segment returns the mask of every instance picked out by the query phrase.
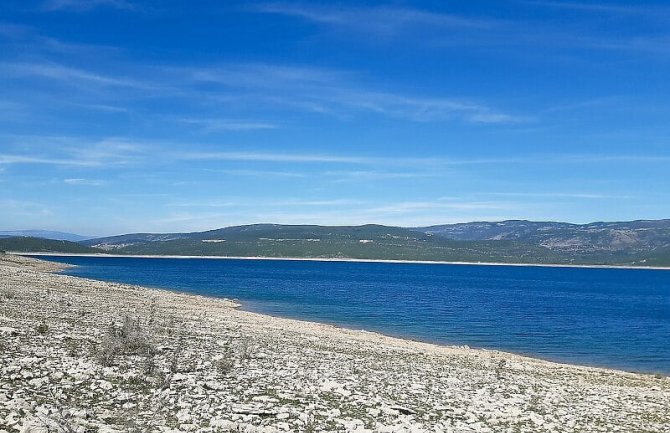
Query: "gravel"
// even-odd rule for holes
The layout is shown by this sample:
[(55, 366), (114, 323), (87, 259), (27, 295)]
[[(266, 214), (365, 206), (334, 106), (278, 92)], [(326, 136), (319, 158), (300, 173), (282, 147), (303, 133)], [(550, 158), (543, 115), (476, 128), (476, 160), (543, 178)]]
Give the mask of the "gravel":
[(431, 345), (315, 323), (278, 318), (241, 311), (235, 302), (148, 288), (89, 280), (57, 274), (62, 265), (10, 255), (0, 255), (0, 433), (19, 432), (305, 432), (328, 431), (388, 432), (670, 432), (670, 378), (554, 363), (500, 352)]

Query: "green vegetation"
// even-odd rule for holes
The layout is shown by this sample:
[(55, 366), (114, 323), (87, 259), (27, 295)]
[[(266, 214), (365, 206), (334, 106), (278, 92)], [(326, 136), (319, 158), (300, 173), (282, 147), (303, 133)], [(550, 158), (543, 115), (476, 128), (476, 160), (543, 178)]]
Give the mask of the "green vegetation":
[(88, 240), (77, 243), (24, 237), (0, 239), (0, 249), (30, 252), (90, 253), (105, 252), (117, 254), (300, 258), (340, 258), (380, 260), (403, 260), (550, 264), (670, 266), (670, 220), (597, 223), (583, 225), (549, 222), (507, 221), (495, 223), (473, 223), (415, 228), (392, 227), (379, 225), (345, 226), (287, 225), (261, 224), (231, 227), (202, 232), (157, 234), (140, 233)]
[(79, 254), (84, 253), (98, 253), (102, 252), (98, 249), (82, 245), (78, 243), (66, 241), (29, 237), (8, 237), (4, 238), (0, 238), (0, 250), (22, 252), (46, 252)]
[(660, 221), (579, 225), (560, 223), (537, 223), (525, 221), (509, 221), (498, 223), (473, 223), (412, 229), (377, 225), (351, 226), (279, 225), (265, 224), (231, 227), (204, 232), (161, 234), (134, 234), (90, 240), (82, 243), (115, 253), (146, 255), (176, 255), (299, 258), (335, 258), (512, 263), (670, 266), (670, 221)]

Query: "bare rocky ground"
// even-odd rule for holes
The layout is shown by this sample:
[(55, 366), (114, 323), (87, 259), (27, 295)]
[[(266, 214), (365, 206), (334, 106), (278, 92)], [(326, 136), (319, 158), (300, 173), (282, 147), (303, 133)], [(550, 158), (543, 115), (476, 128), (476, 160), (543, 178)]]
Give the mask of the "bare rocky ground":
[(504, 353), (429, 345), (318, 324), (275, 318), (241, 311), (230, 301), (75, 278), (54, 274), (59, 265), (8, 255), (0, 256), (0, 432), (163, 432), (186, 431), (219, 432), (333, 431), (420, 432), (670, 432), (670, 378), (556, 364)]

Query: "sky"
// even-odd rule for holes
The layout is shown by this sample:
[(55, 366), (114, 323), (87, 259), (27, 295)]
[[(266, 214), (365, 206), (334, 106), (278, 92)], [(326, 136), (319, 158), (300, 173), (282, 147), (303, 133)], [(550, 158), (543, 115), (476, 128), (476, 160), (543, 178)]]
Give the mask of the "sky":
[(133, 232), (181, 232), (263, 222), (294, 224), (379, 224), (414, 226), (485, 220), (523, 219), (585, 222), (669, 218), (670, 214), (670, 7), (665, 1), (560, 1), (554, 0), (335, 2), (295, 1), (60, 0), (4, 0), (0, 12), (0, 230), (47, 229), (99, 236)]

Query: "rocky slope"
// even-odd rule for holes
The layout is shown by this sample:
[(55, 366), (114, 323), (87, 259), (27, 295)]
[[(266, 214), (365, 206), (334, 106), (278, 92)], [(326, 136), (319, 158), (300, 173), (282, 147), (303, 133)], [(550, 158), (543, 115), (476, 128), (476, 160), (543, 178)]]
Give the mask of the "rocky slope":
[(471, 241), (496, 240), (515, 240), (531, 245), (541, 246), (551, 250), (575, 253), (614, 252), (650, 252), (670, 247), (670, 220), (645, 220), (621, 222), (597, 222), (586, 224), (573, 224), (557, 222), (540, 222), (517, 220), (494, 222), (477, 222), (433, 226), (416, 229), (424, 232), (454, 240)]
[(241, 311), (230, 301), (75, 278), (51, 273), (59, 265), (6, 255), (0, 257), (0, 432), (165, 432), (188, 431), (223, 432), (339, 431), (416, 432), (670, 432), (670, 378), (556, 364), (497, 352), (435, 346), (312, 323), (281, 319)]

